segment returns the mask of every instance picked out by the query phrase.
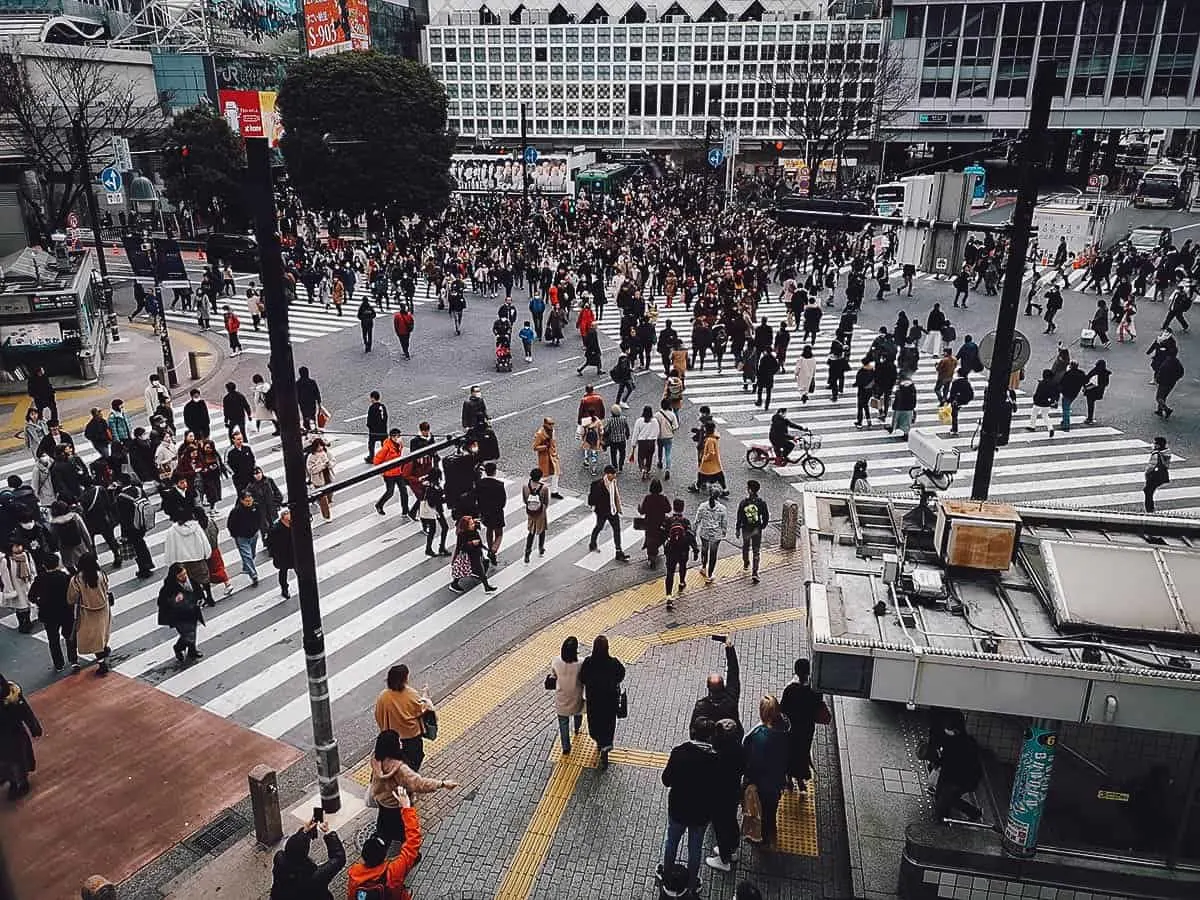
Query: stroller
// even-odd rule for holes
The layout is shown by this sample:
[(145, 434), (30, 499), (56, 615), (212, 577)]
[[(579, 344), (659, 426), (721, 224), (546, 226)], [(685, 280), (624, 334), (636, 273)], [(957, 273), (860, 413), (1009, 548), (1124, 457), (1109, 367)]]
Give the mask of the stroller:
[(497, 372), (512, 372), (512, 356), (510, 344), (510, 340), (504, 336), (497, 336), (495, 356), (495, 367)]

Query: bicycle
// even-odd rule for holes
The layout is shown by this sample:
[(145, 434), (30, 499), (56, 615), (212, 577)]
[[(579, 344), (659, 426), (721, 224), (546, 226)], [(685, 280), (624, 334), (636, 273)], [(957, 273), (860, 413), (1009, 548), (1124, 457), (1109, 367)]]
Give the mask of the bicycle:
[(820, 479), (825, 474), (826, 465), (813, 453), (822, 446), (822, 438), (809, 432), (800, 433), (796, 446), (788, 457), (780, 457), (770, 444), (754, 444), (747, 450), (746, 457), (747, 464), (752, 468), (762, 470), (771, 462), (778, 467), (789, 465), (799, 465), (807, 477)]

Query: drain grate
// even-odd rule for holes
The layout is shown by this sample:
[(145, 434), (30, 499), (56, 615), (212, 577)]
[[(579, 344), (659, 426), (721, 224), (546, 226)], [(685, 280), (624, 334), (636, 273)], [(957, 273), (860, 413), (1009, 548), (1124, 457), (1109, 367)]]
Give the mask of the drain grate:
[(182, 842), (199, 855), (204, 856), (210, 854), (232, 839), (238, 836), (247, 827), (241, 818), (232, 812), (227, 810), (208, 825), (191, 835)]

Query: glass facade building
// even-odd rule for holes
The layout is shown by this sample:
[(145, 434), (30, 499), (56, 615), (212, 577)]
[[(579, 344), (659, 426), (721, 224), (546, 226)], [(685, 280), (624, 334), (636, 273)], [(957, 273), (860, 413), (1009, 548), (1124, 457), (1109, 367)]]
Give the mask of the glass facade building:
[[(663, 15), (659, 21), (617, 21), (594, 15), (598, 6), (580, 9), (580, 21), (561, 24), (461, 24), (462, 14), (434, 13), (423, 37), (423, 56), (450, 96), (450, 124), (465, 142), (518, 137), (521, 104), (525, 104), (529, 139), (559, 139), (559, 143), (615, 144), (668, 147), (704, 139), (709, 123), (737, 125), (743, 140), (767, 142), (791, 138), (783, 110), (799, 95), (831, 102), (872, 96), (875, 74), (888, 27), (884, 20), (764, 19), (761, 4), (755, 3), (749, 19), (714, 14), (715, 2), (704, 21), (688, 21), (688, 15)], [(795, 74), (835, 66), (839, 79), (801, 79)], [(872, 122), (866, 117), (860, 124), (863, 137), (870, 137)]]
[(1028, 109), (1032, 74), (1039, 60), (1055, 59), (1058, 69), (1052, 126), (1059, 128), (1200, 128), (1200, 83), (1197, 78), (1200, 40), (1200, 0), (1000, 0), (933, 3), (895, 0), (889, 36), (919, 86), (910, 108), (895, 126), (909, 140), (938, 140), (938, 132), (949, 140), (990, 139), (992, 130), (1022, 128)]

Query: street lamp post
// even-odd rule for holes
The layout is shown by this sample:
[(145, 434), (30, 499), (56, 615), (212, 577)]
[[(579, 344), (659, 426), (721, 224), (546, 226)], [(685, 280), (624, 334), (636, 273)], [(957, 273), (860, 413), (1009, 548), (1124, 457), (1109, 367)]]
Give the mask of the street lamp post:
[[(154, 264), (154, 286), (156, 306), (156, 317), (168, 387), (174, 389), (178, 387), (178, 379), (168, 329), (163, 291), (160, 281), (159, 269), (156, 250), (153, 240), (149, 239), (143, 244)], [(160, 200), (152, 182), (143, 176), (138, 176), (132, 180), (129, 191), (130, 198), (137, 212), (152, 216)], [(204, 298), (200, 296), (199, 301), (204, 303)]]
[(340, 765), (338, 746), (333, 732), (323, 630), (321, 618), (306, 469), (303, 452), (287, 304), (283, 288), (283, 267), (275, 212), (269, 143), (265, 138), (247, 138), (248, 189), (260, 256), (263, 292), (271, 352), (269, 365), (276, 404), (289, 507), (292, 517), (291, 530), (301, 618), (321, 806), (328, 813), (336, 813), (341, 807), (338, 777)]
[(93, 186), (90, 157), (81, 122), (77, 121), (73, 124), (73, 135), (79, 157), (82, 180), (85, 186), (85, 195), (100, 276), (101, 298), (112, 340), (116, 342), (120, 340), (120, 336), (113, 301), (113, 290), (109, 277), (100, 226), (98, 207)]

